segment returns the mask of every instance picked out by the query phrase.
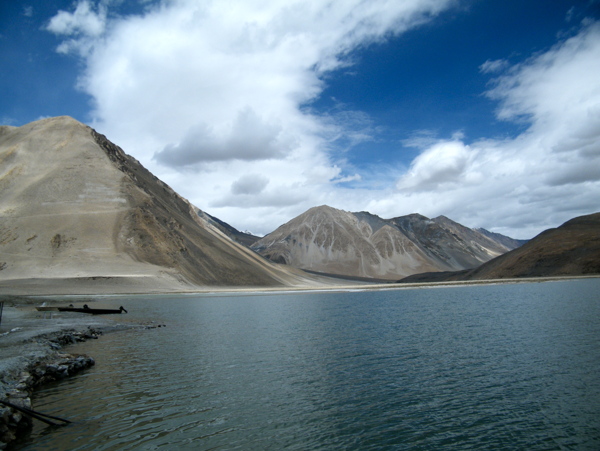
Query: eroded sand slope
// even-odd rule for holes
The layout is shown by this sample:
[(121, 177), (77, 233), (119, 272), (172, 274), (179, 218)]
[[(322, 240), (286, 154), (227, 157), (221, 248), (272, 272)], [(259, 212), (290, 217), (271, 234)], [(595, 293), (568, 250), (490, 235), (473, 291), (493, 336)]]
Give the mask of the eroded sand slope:
[(57, 286), (75, 283), (93, 290), (93, 285), (121, 287), (114, 292), (156, 290), (187, 289), (200, 285), (223, 286), (285, 286), (306, 283), (305, 275), (271, 264), (223, 235), (198, 216), (191, 205), (102, 135), (69, 117), (43, 119), (20, 127), (0, 127), (0, 282), (3, 287), (32, 284), (38, 286), (46, 281), (52, 292), (60, 292)]

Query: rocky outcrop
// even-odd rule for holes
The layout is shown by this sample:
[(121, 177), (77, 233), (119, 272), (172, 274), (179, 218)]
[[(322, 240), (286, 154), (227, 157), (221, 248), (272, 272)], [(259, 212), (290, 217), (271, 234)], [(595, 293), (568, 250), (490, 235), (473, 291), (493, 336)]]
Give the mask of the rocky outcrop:
[(449, 271), (475, 267), (514, 248), (518, 243), (505, 243), (459, 224), (443, 216), (432, 219), (416, 214), (389, 219), (383, 219), (367, 212), (352, 213), (321, 205), (309, 210), (253, 244), (251, 248), (270, 260), (311, 271), (355, 277), (366, 277), (393, 280), (406, 275), (432, 271)]
[[(32, 361), (24, 368), (14, 368), (10, 371), (0, 374), (1, 379), (0, 390), (0, 420), (0, 449), (5, 449), (8, 444), (25, 435), (31, 430), (33, 423), (32, 414), (28, 412), (36, 413), (32, 410), (31, 395), (35, 389), (49, 383), (65, 379), (93, 366), (95, 362), (93, 358), (85, 355), (73, 355), (60, 352), (63, 346), (74, 343), (97, 338), (102, 332), (89, 328), (83, 331), (68, 330), (34, 338), (42, 346), (47, 346), (47, 350), (42, 357)], [(52, 423), (56, 422), (45, 419)]]
[(476, 267), (485, 262), (514, 248), (517, 244), (511, 247), (487, 236), (474, 229), (470, 229), (443, 216), (432, 219), (416, 214), (394, 218), (390, 220), (394, 225), (428, 254), (438, 269), (442, 271), (463, 269)]

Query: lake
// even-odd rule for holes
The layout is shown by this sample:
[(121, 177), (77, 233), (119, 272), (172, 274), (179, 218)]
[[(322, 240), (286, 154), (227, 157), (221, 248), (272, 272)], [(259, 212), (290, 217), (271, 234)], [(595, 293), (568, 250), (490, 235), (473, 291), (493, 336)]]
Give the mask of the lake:
[(36, 392), (34, 409), (71, 420), (75, 423), (58, 429), (37, 425), (30, 440), (20, 449), (87, 450), (331, 449), (508, 449), (547, 450), (555, 449), (600, 450), (600, 278), (569, 281), (398, 290), (278, 294), (123, 297), (102, 301), (116, 307), (122, 304), (130, 311), (118, 320), (152, 322), (167, 327), (111, 333), (65, 350), (86, 353), (96, 358), (96, 366), (75, 377)]

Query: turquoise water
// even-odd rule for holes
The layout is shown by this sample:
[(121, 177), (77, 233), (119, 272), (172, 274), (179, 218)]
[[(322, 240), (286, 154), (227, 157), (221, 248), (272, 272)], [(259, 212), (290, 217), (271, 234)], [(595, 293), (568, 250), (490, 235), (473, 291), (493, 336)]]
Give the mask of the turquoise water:
[(38, 392), (34, 400), (36, 410), (71, 419), (75, 424), (59, 428), (37, 427), (25, 449), (63, 450), (180, 449), (528, 449), (600, 449), (600, 278), (576, 281), (364, 292), (226, 296), (193, 296), (116, 299), (129, 310), (128, 321), (154, 321), (167, 327), (109, 334), (73, 349), (95, 356), (97, 366), (81, 375)]

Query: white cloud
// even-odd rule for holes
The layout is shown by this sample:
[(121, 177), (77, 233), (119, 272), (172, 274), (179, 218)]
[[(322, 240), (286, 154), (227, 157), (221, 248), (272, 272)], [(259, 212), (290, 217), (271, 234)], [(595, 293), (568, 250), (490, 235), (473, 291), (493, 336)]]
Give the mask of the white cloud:
[(71, 53), (78, 53), (85, 56), (91, 51), (96, 39), (100, 37), (105, 31), (107, 18), (107, 8), (103, 1), (98, 5), (96, 13), (91, 2), (87, 0), (80, 0), (74, 12), (60, 11), (51, 19), (46, 27), (47, 30), (57, 35), (68, 36), (73, 37), (64, 41), (58, 46), (57, 51), (64, 54)]
[(498, 118), (526, 123), (526, 132), (510, 140), (491, 139), (468, 143), (460, 133), (445, 141), (423, 131), (403, 142), (421, 149), (408, 170), (392, 160), (379, 167), (355, 168), (333, 149), (343, 142), (349, 146), (375, 139), (378, 126), (363, 114), (344, 107), (330, 115), (318, 115), (307, 108), (323, 91), (327, 72), (351, 65), (351, 51), (395, 36), (434, 17), (455, 2), (451, 0), (355, 0), (219, 1), (171, 0), (149, 7), (143, 15), (122, 17), (109, 14), (110, 2), (79, 1), (74, 12), (61, 11), (49, 22), (48, 29), (66, 38), (58, 50), (79, 55), (86, 65), (78, 86), (94, 98), (93, 125), (197, 206), (243, 230), (266, 233), (313, 206), (323, 204), (352, 211), (367, 210), (388, 218), (416, 211), (429, 216), (444, 214), (469, 226), (481, 226), (524, 238), (570, 218), (573, 213), (598, 210), (600, 151), (600, 25), (593, 23), (583, 26), (579, 34), (512, 68), (503, 60), (484, 62), (479, 71), (504, 75), (496, 79), (488, 95), (499, 103)]
[[(434, 212), (453, 211), (452, 218), (467, 224), (476, 224), (499, 229), (498, 224), (511, 234), (526, 238), (548, 227), (554, 227), (576, 215), (600, 211), (600, 106), (600, 53), (600, 24), (595, 23), (584, 27), (579, 34), (557, 45), (548, 51), (510, 69), (508, 74), (497, 79), (489, 95), (500, 102), (499, 117), (506, 120), (526, 121), (529, 125), (526, 131), (516, 138), (507, 140), (482, 140), (466, 146), (461, 140), (438, 142), (425, 149), (413, 162), (408, 172), (399, 179), (398, 187), (402, 189), (402, 195), (407, 196), (417, 205), (421, 203)], [(443, 200), (431, 203), (431, 196), (443, 196)]]
[(47, 27), (47, 30), (59, 35), (76, 35), (99, 36), (104, 31), (106, 19), (106, 9), (101, 5), (98, 12), (94, 12), (91, 4), (88, 0), (83, 0), (78, 3), (74, 12), (60, 11), (51, 19)]
[(594, 24), (586, 27), (576, 36), (569, 39), (545, 53), (513, 68), (513, 73), (496, 80), (496, 87), (489, 92), (490, 97), (501, 100), (501, 106), (498, 113), (499, 118), (507, 120), (525, 119), (531, 122), (534, 129), (543, 128), (547, 131), (554, 129), (557, 135), (568, 136), (573, 135), (571, 128), (580, 124), (587, 124), (587, 115), (592, 111), (598, 109), (598, 83), (596, 75), (600, 62), (600, 46), (598, 46), (599, 24)]
[(495, 73), (500, 72), (505, 69), (510, 65), (508, 61), (504, 59), (499, 59), (497, 60), (488, 60), (479, 67), (480, 71), (483, 73)]
[(466, 173), (471, 157), (472, 153), (469, 148), (459, 141), (449, 141), (438, 143), (427, 149), (415, 158), (408, 172), (399, 180), (397, 187), (402, 190), (407, 189), (416, 192), (424, 190), (431, 191), (462, 185), (467, 182), (466, 178), (471, 175)]
[(359, 174), (352, 174), (354, 175), (350, 175), (332, 179), (333, 183), (346, 183), (350, 182), (361, 181), (362, 179), (361, 175)]
[(158, 162), (167, 166), (181, 167), (206, 162), (237, 159), (242, 160), (262, 160), (281, 157), (289, 152), (295, 145), (293, 138), (285, 136), (281, 124), (265, 123), (252, 109), (246, 108), (238, 114), (233, 123), (224, 130), (217, 132), (208, 124), (199, 124), (185, 134), (181, 143), (174, 145), (168, 145), (161, 151), (156, 153), (154, 157)]
[[(267, 232), (323, 199), (329, 201), (337, 199), (336, 186), (361, 180), (361, 176), (355, 169), (344, 167), (344, 159), (331, 152), (333, 142), (342, 142), (349, 146), (372, 139), (373, 128), (364, 113), (345, 110), (321, 117), (305, 107), (324, 90), (324, 75), (329, 71), (350, 65), (349, 54), (358, 47), (389, 38), (428, 20), (452, 4), (455, 0), (408, 0), (400, 2), (381, 0), (308, 1), (304, 0), (268, 1), (237, 0), (233, 2), (181, 0), (160, 3), (138, 16), (118, 17), (107, 12), (108, 2), (96, 5), (85, 0), (79, 2), (74, 12), (60, 11), (50, 22), (48, 29), (67, 38), (58, 50), (83, 56), (86, 69), (80, 78), (79, 87), (94, 98), (93, 126), (117, 143), (175, 189), (200, 207), (240, 228), (249, 229), (247, 207), (260, 205), (273, 209), (273, 213), (261, 215), (276, 222), (264, 223), (256, 232)], [(262, 174), (265, 179), (255, 186), (244, 174)], [(246, 192), (249, 186), (261, 187), (254, 192)]]
[(269, 182), (268, 178), (260, 174), (246, 174), (239, 179), (234, 182), (231, 187), (231, 192), (234, 194), (249, 194), (254, 195), (258, 194), (263, 191)]

